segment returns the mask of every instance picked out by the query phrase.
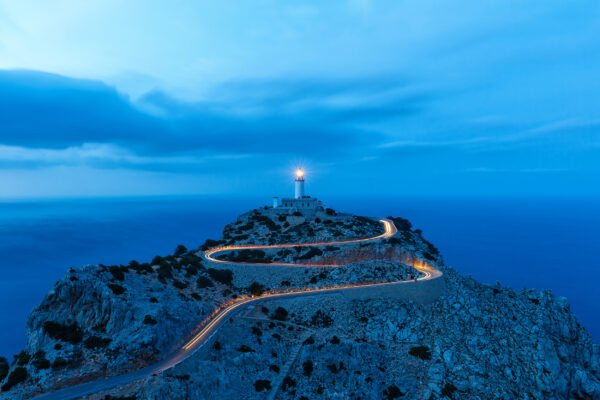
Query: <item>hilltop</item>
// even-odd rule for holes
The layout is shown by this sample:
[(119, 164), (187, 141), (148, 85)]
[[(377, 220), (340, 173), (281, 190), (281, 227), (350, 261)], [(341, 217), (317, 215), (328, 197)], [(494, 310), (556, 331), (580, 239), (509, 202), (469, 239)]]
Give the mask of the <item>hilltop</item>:
[[(167, 371), (91, 396), (95, 398), (155, 399), (264, 398), (294, 399), (331, 398), (388, 398), (441, 399), (513, 398), (600, 399), (600, 349), (570, 311), (568, 301), (547, 291), (517, 290), (499, 285), (484, 285), (444, 264), (440, 252), (403, 218), (389, 218), (399, 231), (395, 236), (366, 242), (262, 249), (243, 249), (215, 254), (224, 263), (207, 261), (201, 252), (214, 247), (339, 242), (382, 235), (382, 225), (377, 219), (340, 213), (328, 208), (317, 213), (287, 212), (271, 208), (251, 210), (223, 228), (223, 236), (191, 251), (180, 245), (171, 256), (157, 256), (149, 262), (132, 261), (128, 265), (92, 266), (69, 270), (27, 319), (28, 344), (5, 372), (0, 361), (3, 398), (20, 399), (99, 378), (118, 375), (152, 365), (183, 345), (216, 308), (249, 295), (265, 297), (268, 293), (325, 288), (334, 286), (405, 281), (404, 285), (365, 291), (290, 297), (257, 302), (232, 315), (199, 351)], [(421, 264), (443, 272), (441, 278), (426, 280)], [(298, 264), (344, 265), (340, 267), (302, 267)]]

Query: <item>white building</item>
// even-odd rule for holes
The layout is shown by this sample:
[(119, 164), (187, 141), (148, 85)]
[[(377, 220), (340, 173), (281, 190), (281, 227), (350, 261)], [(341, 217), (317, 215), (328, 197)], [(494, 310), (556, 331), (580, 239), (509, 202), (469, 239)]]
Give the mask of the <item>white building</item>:
[(304, 183), (305, 185), (304, 172), (301, 168), (296, 171), (295, 188), (295, 194), (294, 198), (286, 198), (280, 199), (277, 197), (273, 197), (273, 208), (292, 209), (300, 211), (303, 210), (307, 210), (322, 211), (323, 209), (322, 202), (315, 198), (305, 195), (305, 192)]

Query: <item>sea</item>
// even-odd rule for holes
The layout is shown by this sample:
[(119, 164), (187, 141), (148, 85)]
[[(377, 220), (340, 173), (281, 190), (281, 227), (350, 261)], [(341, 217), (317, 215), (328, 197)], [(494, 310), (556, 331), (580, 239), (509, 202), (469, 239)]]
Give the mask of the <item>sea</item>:
[[(112, 264), (127, 263), (131, 260), (148, 261), (154, 256), (170, 254), (179, 243), (194, 249), (208, 238), (219, 238), (223, 226), (243, 212), (269, 204), (269, 198), (166, 197), (118, 198), (0, 201), (0, 355), (10, 359), (26, 346), (26, 317), (70, 267), (77, 268), (87, 264)], [(439, 248), (447, 264), (481, 282), (521, 288), (550, 289), (558, 296), (566, 296), (580, 323), (589, 331), (596, 343), (600, 343), (600, 260), (598, 256), (600, 241), (600, 202), (597, 198), (433, 197), (424, 198), (414, 197), (335, 197), (325, 199), (325, 204), (339, 211), (375, 217), (400, 216), (409, 219), (415, 228), (422, 229), (424, 237)]]

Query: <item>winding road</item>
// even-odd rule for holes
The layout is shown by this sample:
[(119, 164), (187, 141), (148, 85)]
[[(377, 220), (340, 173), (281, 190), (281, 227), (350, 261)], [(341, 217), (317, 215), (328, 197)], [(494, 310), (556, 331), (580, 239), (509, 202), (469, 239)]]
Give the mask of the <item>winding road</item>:
[[(74, 386), (62, 389), (35, 397), (40, 400), (65, 400), (76, 399), (149, 377), (154, 374), (160, 373), (173, 367), (192, 355), (209, 340), (229, 317), (249, 304), (267, 301), (278, 298), (287, 298), (320, 294), (325, 294), (360, 289), (407, 284), (412, 284), (414, 280), (371, 283), (358, 283), (327, 287), (300, 289), (265, 293), (261, 296), (252, 297), (248, 296), (242, 296), (220, 306), (199, 325), (199, 331), (178, 349), (168, 355), (164, 360), (145, 368), (125, 374)], [(209, 262), (233, 264), (244, 263), (221, 260), (214, 257), (218, 254), (229, 251), (252, 249), (267, 249), (293, 247), (303, 247), (329, 245), (342, 245), (381, 240), (392, 237), (397, 234), (397, 229), (391, 220), (381, 219), (380, 221), (384, 227), (384, 233), (377, 236), (352, 240), (312, 243), (267, 245), (251, 245), (216, 247), (203, 252), (203, 258)], [(420, 281), (440, 278), (442, 272), (424, 263), (419, 263), (412, 266), (424, 275), (416, 279)], [(307, 267), (338, 267), (342, 265), (326, 264), (260, 263), (245, 263), (256, 265)]]

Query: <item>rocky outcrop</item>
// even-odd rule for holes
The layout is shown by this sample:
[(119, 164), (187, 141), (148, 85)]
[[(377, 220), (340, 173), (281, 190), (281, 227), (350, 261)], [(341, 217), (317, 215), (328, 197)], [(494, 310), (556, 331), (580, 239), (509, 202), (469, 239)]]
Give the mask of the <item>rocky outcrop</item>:
[[(125, 266), (89, 266), (79, 270), (70, 270), (29, 316), (27, 348), (16, 358), (3, 381), (3, 398), (18, 399), (73, 384), (137, 369), (161, 358), (180, 345), (218, 305), (247, 293), (251, 282), (266, 290), (279, 290), (322, 287), (361, 282), (392, 282), (421, 276), (411, 265), (428, 264), (443, 271), (443, 285), (404, 284), (408, 289), (437, 290), (433, 297), (406, 290), (412, 296), (392, 296), (389, 290), (370, 289), (368, 296), (350, 296), (347, 292), (261, 301), (232, 316), (201, 350), (165, 373), (92, 396), (101, 400), (107, 395), (141, 399), (281, 398), (286, 399), (341, 398), (484, 399), (600, 399), (600, 350), (570, 311), (567, 299), (554, 297), (550, 291), (539, 292), (484, 285), (445, 266), (438, 250), (405, 220), (396, 217), (398, 236), (381, 241), (344, 246), (319, 246), (317, 251), (300, 248), (261, 254), (231, 254), (227, 257), (257, 257), (281, 262), (339, 263), (348, 265), (338, 268), (314, 268), (213, 264), (201, 260), (197, 253), (178, 248), (174, 255)], [(381, 225), (374, 219), (344, 215), (281, 215), (278, 210), (260, 209), (245, 214), (224, 229), (224, 238), (207, 244), (310, 242), (381, 234)]]

